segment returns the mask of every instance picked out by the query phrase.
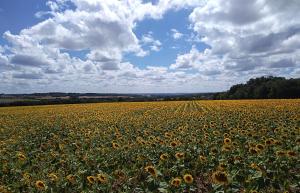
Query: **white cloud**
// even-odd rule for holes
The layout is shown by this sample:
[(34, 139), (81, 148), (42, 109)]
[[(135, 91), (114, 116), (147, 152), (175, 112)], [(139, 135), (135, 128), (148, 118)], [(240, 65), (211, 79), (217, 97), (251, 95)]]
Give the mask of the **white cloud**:
[(214, 75), (218, 75), (223, 69), (223, 61), (217, 57), (211, 54), (211, 50), (207, 49), (203, 52), (198, 51), (195, 46), (193, 46), (190, 51), (189, 53), (178, 55), (176, 60), (174, 64), (170, 65), (170, 69), (183, 70), (197, 69), (202, 75), (210, 76)]
[(3, 53), (4, 52), (4, 48), (0, 45), (0, 53)]
[(241, 74), (249, 76), (253, 76), (267, 72), (275, 75), (288, 76), (300, 67), (299, 47), (300, 19), (296, 19), (300, 17), (300, 3), (297, 1), (290, 1), (280, 0), (272, 1), (262, 0), (250, 1), (230, 0), (225, 2), (220, 0), (209, 1), (203, 6), (194, 9), (189, 18), (192, 24), (192, 28), (198, 35), (199, 39), (210, 47), (203, 52), (199, 52), (194, 47), (189, 53), (178, 56), (175, 63), (171, 65), (171, 69), (186, 69), (195, 68), (205, 75), (205, 71), (201, 69), (206, 68), (206, 72), (218, 72), (222, 71), (222, 75), (227, 75), (231, 74), (233, 78), (240, 80)]
[(177, 40), (181, 38), (182, 38), (183, 34), (179, 32), (179, 31), (175, 29), (171, 29), (171, 31), (173, 39)]
[(8, 65), (8, 60), (6, 56), (1, 54), (1, 50), (0, 53), (0, 68)]
[(57, 2), (53, 1), (47, 1), (46, 4), (52, 11), (56, 11), (59, 10), (59, 6)]
[(152, 32), (150, 32), (148, 33), (143, 35), (141, 41), (142, 44), (148, 46), (149, 46), (152, 51), (156, 51), (156, 52), (160, 50), (162, 45), (162, 44), (159, 40), (155, 40), (152, 35)]

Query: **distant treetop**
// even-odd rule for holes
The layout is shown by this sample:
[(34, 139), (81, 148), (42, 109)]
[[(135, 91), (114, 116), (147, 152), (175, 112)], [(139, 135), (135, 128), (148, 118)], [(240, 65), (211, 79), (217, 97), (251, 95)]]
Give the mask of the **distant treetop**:
[(267, 99), (290, 98), (300, 98), (300, 78), (294, 79), (287, 79), (283, 77), (277, 77), (270, 76), (266, 77), (262, 77), (250, 79), (246, 84), (238, 84), (233, 86), (226, 92), (218, 93), (214, 95), (214, 99)]

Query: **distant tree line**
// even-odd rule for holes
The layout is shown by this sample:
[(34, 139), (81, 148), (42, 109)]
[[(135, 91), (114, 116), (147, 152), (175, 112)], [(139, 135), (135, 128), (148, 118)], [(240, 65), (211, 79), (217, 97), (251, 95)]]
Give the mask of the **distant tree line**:
[(186, 94), (188, 95), (172, 96), (158, 96), (144, 97), (140, 96), (135, 98), (129, 98), (131, 97), (126, 98), (122, 97), (102, 98), (79, 98), (76, 96), (72, 96), (68, 99), (41, 99), (27, 100), (27, 99), (8, 102), (1, 102), (1, 97), (0, 100), (0, 107), (18, 106), (22, 106), (43, 105), (51, 105), (66, 104), (70, 104), (91, 103), (95, 103), (116, 102), (136, 102), (157, 101), (174, 101), (193, 100), (197, 100), (208, 99), (204, 97), (208, 97), (213, 95), (211, 94), (205, 94), (201, 95), (193, 94), (195, 95)]
[(267, 77), (262, 77), (250, 79), (246, 84), (239, 84), (232, 86), (229, 90), (225, 92), (217, 93), (214, 95), (214, 99), (277, 99), (281, 98), (283, 99), (296, 98), (300, 98), (300, 78), (294, 79), (288, 79), (281, 77), (277, 77), (269, 76)]

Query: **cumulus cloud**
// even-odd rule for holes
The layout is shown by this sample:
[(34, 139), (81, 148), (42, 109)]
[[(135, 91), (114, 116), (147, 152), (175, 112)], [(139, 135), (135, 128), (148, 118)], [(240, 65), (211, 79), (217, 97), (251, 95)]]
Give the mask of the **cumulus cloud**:
[(152, 32), (150, 32), (148, 33), (143, 35), (141, 41), (143, 45), (148, 46), (149, 46), (150, 50), (152, 51), (156, 51), (156, 52), (160, 50), (162, 45), (162, 44), (159, 40), (155, 40), (153, 37)]
[[(289, 76), (293, 70), (299, 69), (299, 41), (300, 27), (299, 13), (300, 3), (295, 0), (288, 1), (282, 0), (269, 1), (265, 0), (244, 1), (236, 0), (230, 0), (225, 2), (220, 0), (214, 1), (207, 1), (204, 6), (196, 7), (189, 17), (192, 28), (198, 35), (200, 41), (210, 46), (204, 52), (200, 52), (193, 48), (189, 53), (183, 54), (178, 56), (175, 63), (170, 66), (174, 69), (183, 69), (196, 68), (201, 71), (202, 67), (206, 68), (213, 72), (218, 72), (222, 71), (223, 75), (227, 74), (236, 75), (231, 78), (240, 79), (241, 74), (249, 76), (259, 74), (266, 72), (273, 73), (274, 75)], [(291, 70), (285, 70), (282, 68), (289, 69)]]
[(206, 49), (206, 50), (202, 52), (198, 51), (196, 47), (194, 46), (193, 46), (190, 51), (189, 53), (178, 55), (176, 60), (175, 63), (170, 65), (170, 69), (185, 70), (196, 69), (204, 75), (215, 75), (220, 74), (220, 73), (223, 69), (223, 61), (219, 58), (218, 57), (211, 54), (211, 50), (210, 49)]
[(179, 31), (175, 29), (171, 29), (171, 31), (173, 39), (177, 40), (181, 38), (182, 38), (183, 34), (179, 32)]

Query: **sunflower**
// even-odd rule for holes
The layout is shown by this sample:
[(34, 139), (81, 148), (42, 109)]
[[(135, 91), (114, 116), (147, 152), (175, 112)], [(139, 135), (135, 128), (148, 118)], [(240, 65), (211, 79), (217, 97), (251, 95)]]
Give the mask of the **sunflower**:
[(213, 135), (218, 136), (220, 135), (220, 132), (218, 131), (213, 131)]
[(97, 178), (93, 176), (87, 176), (87, 179), (90, 184), (94, 184), (96, 182)]
[(112, 146), (114, 149), (118, 149), (119, 148), (119, 144), (118, 144), (114, 142), (113, 141)]
[(185, 183), (190, 184), (194, 183), (193, 182), (193, 176), (190, 174), (186, 174), (183, 176), (183, 180), (184, 178)]
[(243, 160), (244, 159), (240, 156), (234, 156), (234, 160), (239, 162)]
[(145, 145), (147, 143), (143, 140), (139, 142), (141, 143), (139, 144)]
[(177, 177), (171, 180), (171, 185), (176, 187), (180, 186), (180, 185), (182, 181), (179, 177)]
[(265, 140), (265, 144), (268, 145), (272, 145), (274, 141), (271, 137), (270, 139)]
[(175, 141), (172, 141), (170, 144), (171, 147), (175, 147), (179, 144)]
[(26, 180), (30, 180), (31, 179), (31, 175), (30, 174), (26, 172), (26, 173), (23, 174), (23, 178)]
[(172, 134), (168, 132), (167, 132), (163, 135), (167, 138), (173, 137), (172, 136)]
[(145, 169), (145, 171), (152, 175), (154, 177), (158, 176), (157, 175), (157, 172), (155, 168), (152, 166), (146, 166)]
[(215, 147), (211, 148), (211, 152), (210, 150), (211, 154), (217, 154), (218, 153), (218, 149)]
[(286, 152), (287, 156), (293, 158), (297, 157), (297, 153), (294, 151), (290, 151), (292, 150)]
[(38, 188), (40, 190), (45, 190), (46, 188), (46, 186), (44, 182), (40, 180), (38, 180), (38, 182), (37, 180), (35, 184), (36, 188)]
[(58, 181), (58, 176), (54, 173), (50, 173), (48, 176), (51, 182), (52, 181), (53, 182)]
[(177, 130), (179, 132), (183, 132), (184, 131), (183, 127), (178, 127)]
[(168, 159), (168, 154), (165, 153), (160, 155), (160, 160), (164, 161)]
[(258, 153), (257, 149), (255, 148), (250, 148), (249, 151), (249, 153), (253, 154), (253, 155)]
[(227, 184), (229, 180), (228, 181), (228, 176), (226, 172), (221, 171), (217, 171), (212, 174), (212, 179), (214, 183), (219, 184)]
[(250, 166), (251, 168), (259, 171), (261, 170), (259, 166), (255, 163), (251, 163)]
[(255, 148), (256, 145), (255, 144), (251, 142), (247, 142), (246, 145), (248, 147)]
[(76, 177), (74, 175), (70, 174), (66, 177), (66, 178), (68, 182), (69, 182), (73, 184), (75, 184), (76, 180)]
[(205, 156), (201, 155), (200, 154), (199, 159), (201, 162), (205, 162), (207, 159)]
[(258, 193), (258, 191), (254, 190), (250, 190), (250, 193)]
[(228, 133), (224, 133), (223, 136), (225, 138), (229, 138), (229, 134)]
[(231, 144), (231, 139), (229, 138), (225, 138), (224, 140), (224, 144), (228, 144), (226, 145)]
[(150, 143), (151, 146), (155, 148), (157, 145), (157, 144), (153, 142), (154, 143)]
[(264, 145), (262, 144), (257, 144), (256, 147), (256, 149), (260, 151), (264, 150)]
[(184, 157), (184, 153), (178, 152), (175, 154), (175, 157), (178, 159), (183, 159)]
[(229, 152), (231, 150), (231, 146), (229, 145), (223, 145), (222, 147), (222, 151), (225, 152)]
[(22, 161), (25, 161), (26, 160), (26, 156), (22, 153), (20, 151), (17, 155), (18, 159)]
[(102, 173), (103, 174), (97, 174), (97, 178), (100, 183), (105, 184), (108, 182), (108, 179), (106, 175)]
[(284, 151), (276, 151), (276, 155), (277, 157), (281, 157), (286, 156), (286, 152)]
[(220, 163), (218, 167), (218, 169), (222, 171), (226, 170), (227, 166), (228, 165), (224, 163)]

